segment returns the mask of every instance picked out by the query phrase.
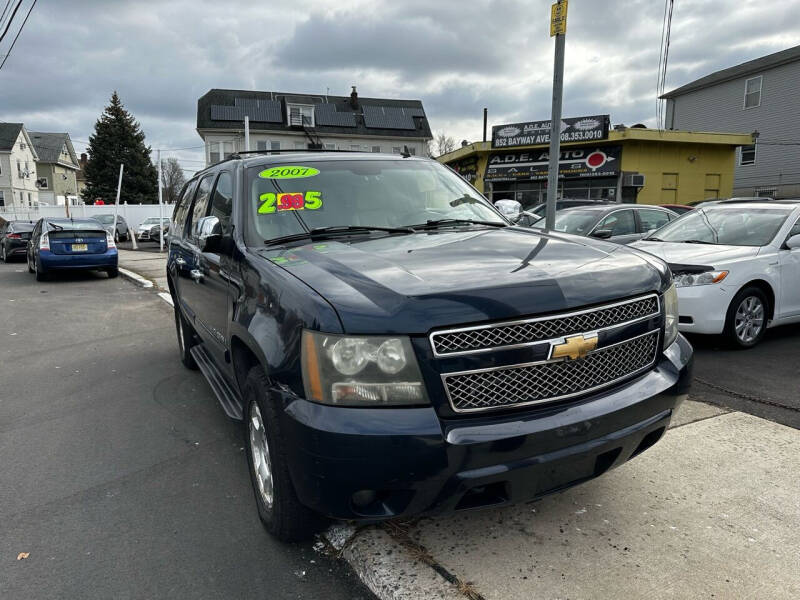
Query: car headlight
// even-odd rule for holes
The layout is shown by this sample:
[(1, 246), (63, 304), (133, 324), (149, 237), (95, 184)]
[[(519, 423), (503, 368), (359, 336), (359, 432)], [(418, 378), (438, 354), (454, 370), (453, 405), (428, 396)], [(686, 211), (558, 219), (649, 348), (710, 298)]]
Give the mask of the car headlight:
[(322, 403), (344, 406), (387, 406), (428, 404), (429, 400), (409, 337), (400, 336), (356, 336), (329, 334), (304, 330), (302, 341), (302, 374), (306, 399)]
[(727, 276), (729, 272), (725, 270), (719, 271), (708, 271), (700, 273), (686, 273), (674, 275), (674, 282), (677, 287), (685, 287), (707, 285), (716, 284), (722, 282)]
[(662, 296), (665, 312), (665, 331), (663, 347), (665, 349), (671, 345), (676, 339), (678, 335), (678, 324), (679, 320), (678, 301), (676, 286), (673, 283)]

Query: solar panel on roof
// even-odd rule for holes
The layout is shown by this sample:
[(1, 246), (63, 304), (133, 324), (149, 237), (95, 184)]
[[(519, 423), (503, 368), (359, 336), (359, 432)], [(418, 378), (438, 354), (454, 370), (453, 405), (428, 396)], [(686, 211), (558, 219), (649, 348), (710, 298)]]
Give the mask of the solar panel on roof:
[(234, 98), (235, 106), (223, 105), (211, 105), (211, 120), (234, 121), (243, 121), (245, 116), (248, 116), (251, 121), (270, 122), (281, 123), (283, 120), (280, 102), (270, 100), (250, 99)]
[(318, 125), (329, 126), (352, 127), (356, 127), (357, 125), (354, 113), (348, 111), (342, 112), (337, 111), (334, 104), (318, 104), (314, 106), (315, 114), (315, 123)]
[(410, 110), (399, 107), (363, 106), (365, 126), (371, 128), (412, 130), (416, 128)]

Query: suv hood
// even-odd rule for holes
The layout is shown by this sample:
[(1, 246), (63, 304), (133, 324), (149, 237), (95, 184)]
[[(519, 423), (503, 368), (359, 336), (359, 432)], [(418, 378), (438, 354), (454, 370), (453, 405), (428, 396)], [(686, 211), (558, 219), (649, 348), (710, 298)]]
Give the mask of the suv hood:
[(671, 264), (700, 265), (715, 266), (744, 258), (753, 257), (759, 254), (759, 247), (697, 244), (668, 242), (658, 242), (638, 241), (630, 245), (634, 247), (652, 254)]
[(303, 281), (328, 301), (338, 313), (345, 331), (349, 333), (426, 333), (433, 328), (546, 313), (625, 298), (663, 289), (667, 276), (639, 253), (619, 245), (560, 234), (548, 234), (510, 227), (490, 230), (450, 230), (371, 238), (357, 238), (308, 244), (290, 249), (260, 249), (259, 253)]

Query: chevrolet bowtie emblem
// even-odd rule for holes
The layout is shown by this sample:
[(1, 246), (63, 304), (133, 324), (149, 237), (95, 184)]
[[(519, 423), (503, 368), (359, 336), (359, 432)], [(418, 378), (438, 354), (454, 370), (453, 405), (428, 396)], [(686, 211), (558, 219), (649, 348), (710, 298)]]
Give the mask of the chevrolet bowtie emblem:
[(584, 335), (577, 335), (564, 338), (560, 343), (555, 342), (551, 343), (550, 352), (550, 359), (563, 358), (567, 357), (572, 360), (583, 358), (590, 352), (596, 348), (598, 343), (598, 338), (597, 334), (588, 334)]

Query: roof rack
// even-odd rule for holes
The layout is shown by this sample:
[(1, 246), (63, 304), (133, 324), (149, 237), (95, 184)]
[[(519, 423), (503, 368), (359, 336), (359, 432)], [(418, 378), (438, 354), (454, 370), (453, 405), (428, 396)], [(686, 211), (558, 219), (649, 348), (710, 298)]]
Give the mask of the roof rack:
[(357, 153), (362, 151), (353, 150), (331, 149), (314, 149), (305, 148), (301, 149), (271, 149), (257, 150), (241, 151), (235, 152), (229, 155), (228, 159), (239, 159), (245, 157), (242, 155), (251, 155), (264, 154), (268, 155), (272, 154), (291, 153), (315, 152), (332, 153)]

